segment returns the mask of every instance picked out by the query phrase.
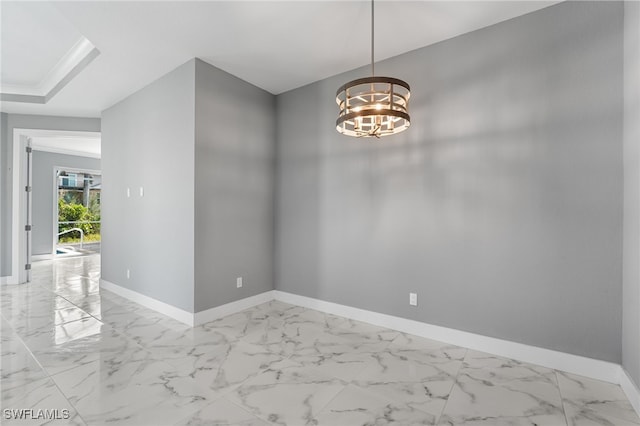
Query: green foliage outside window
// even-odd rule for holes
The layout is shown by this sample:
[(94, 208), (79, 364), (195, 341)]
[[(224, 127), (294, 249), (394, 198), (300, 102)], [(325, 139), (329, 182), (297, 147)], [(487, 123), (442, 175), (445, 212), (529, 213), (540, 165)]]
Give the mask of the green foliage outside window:
[[(58, 210), (59, 232), (74, 228), (79, 228), (83, 230), (86, 241), (100, 241), (100, 223), (72, 223), (68, 224), (60, 222), (75, 222), (79, 221), (86, 222), (100, 222), (99, 202), (96, 200), (90, 200), (90, 209), (81, 204), (65, 202), (64, 198), (58, 199)], [(60, 242), (72, 242), (79, 241), (79, 232), (72, 232), (60, 236)]]

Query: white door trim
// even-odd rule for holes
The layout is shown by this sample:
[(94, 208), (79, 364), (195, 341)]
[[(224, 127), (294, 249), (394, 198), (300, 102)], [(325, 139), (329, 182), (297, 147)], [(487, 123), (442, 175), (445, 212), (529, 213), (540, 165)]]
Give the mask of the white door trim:
[[(55, 259), (57, 255), (56, 251), (57, 241), (58, 219), (59, 212), (58, 211), (58, 184), (57, 173), (60, 171), (75, 172), (102, 176), (102, 171), (100, 170), (86, 169), (74, 167), (58, 166), (53, 166), (53, 211), (52, 218), (53, 222), (52, 229), (52, 249), (49, 257)], [(39, 150), (38, 148), (34, 148), (34, 150)], [(46, 152), (52, 152), (51, 150)], [(71, 155), (77, 155), (76, 153)]]

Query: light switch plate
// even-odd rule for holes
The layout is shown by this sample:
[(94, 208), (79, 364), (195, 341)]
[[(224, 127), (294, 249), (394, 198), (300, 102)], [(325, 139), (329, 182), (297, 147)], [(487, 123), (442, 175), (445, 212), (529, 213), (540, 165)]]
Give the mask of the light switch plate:
[(417, 295), (417, 293), (410, 293), (409, 296), (409, 304), (412, 306), (417, 306), (418, 302)]

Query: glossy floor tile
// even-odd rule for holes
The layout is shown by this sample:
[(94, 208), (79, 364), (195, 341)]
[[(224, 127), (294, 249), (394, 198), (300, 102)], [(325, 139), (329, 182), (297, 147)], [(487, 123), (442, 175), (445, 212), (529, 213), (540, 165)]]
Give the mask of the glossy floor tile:
[[(98, 255), (35, 263), (32, 284), (0, 287), (0, 405), (3, 425), (131, 425), (135, 426), (190, 425), (500, 425), (640, 425), (640, 420), (619, 386), (434, 341), (308, 309), (274, 301), (192, 328), (99, 288), (100, 267)], [(11, 414), (22, 419), (7, 419), (5, 409)]]

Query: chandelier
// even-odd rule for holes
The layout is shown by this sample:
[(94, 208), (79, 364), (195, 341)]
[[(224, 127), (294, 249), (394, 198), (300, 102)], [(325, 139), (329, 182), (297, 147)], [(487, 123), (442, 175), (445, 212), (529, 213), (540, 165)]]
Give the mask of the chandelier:
[(375, 76), (374, 55), (374, 0), (371, 0), (371, 66), (372, 76), (353, 80), (341, 86), (336, 93), (336, 102), (339, 107), (339, 115), (336, 121), (336, 128), (338, 132), (348, 136), (361, 137), (379, 137), (395, 134), (406, 130), (410, 125), (410, 117), (408, 111), (408, 105), (410, 94), (410, 88), (407, 83), (399, 79), (389, 77)]

